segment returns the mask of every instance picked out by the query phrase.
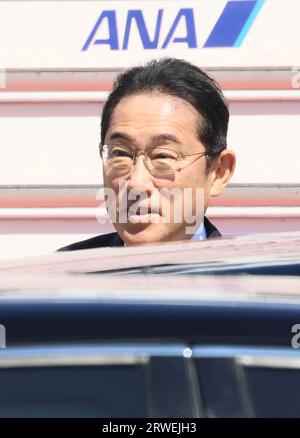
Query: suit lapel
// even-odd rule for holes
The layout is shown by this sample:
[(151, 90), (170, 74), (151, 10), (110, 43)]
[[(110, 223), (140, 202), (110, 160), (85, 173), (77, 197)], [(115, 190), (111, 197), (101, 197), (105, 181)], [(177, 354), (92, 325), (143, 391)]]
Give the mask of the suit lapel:
[(222, 236), (218, 229), (205, 217), (204, 218), (204, 224), (206, 231), (208, 240), (210, 238), (220, 237)]

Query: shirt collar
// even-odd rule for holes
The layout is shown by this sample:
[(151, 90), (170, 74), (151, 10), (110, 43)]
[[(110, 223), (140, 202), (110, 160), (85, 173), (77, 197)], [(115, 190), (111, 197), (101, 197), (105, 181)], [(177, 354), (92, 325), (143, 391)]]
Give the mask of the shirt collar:
[(203, 221), (194, 235), (193, 234), (192, 240), (203, 240), (207, 239), (207, 233)]

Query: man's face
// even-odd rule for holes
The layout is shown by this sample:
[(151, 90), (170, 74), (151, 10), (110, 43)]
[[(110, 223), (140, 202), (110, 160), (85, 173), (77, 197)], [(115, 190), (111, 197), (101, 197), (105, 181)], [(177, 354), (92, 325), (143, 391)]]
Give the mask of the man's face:
[[(189, 214), (196, 214), (197, 209), (203, 214), (207, 206), (212, 180), (212, 172), (206, 172), (206, 156), (200, 155), (205, 152), (205, 148), (198, 138), (197, 133), (201, 119), (196, 110), (187, 102), (179, 98), (160, 94), (141, 94), (125, 98), (118, 104), (113, 113), (104, 143), (108, 145), (118, 144), (125, 147), (132, 146), (137, 152), (137, 159), (129, 171), (121, 174), (104, 165), (104, 185), (115, 192), (118, 201), (117, 210), (117, 219), (113, 222), (118, 233), (127, 245), (190, 239), (192, 234), (187, 234), (186, 227), (191, 225)], [(177, 164), (182, 169), (171, 174), (159, 175), (148, 170), (144, 163), (144, 151), (164, 148), (176, 151), (182, 156), (188, 154), (200, 154), (182, 158)], [(146, 195), (141, 198), (137, 197), (135, 204), (144, 209), (143, 214), (129, 214), (129, 220), (126, 211), (126, 223), (121, 223), (120, 218), (121, 209), (119, 200), (125, 195), (127, 199), (131, 190), (141, 191)], [(177, 196), (168, 198), (169, 208), (167, 217), (165, 210), (166, 193), (175, 189), (184, 193), (185, 188), (189, 188), (183, 203)], [(128, 209), (135, 202), (131, 199), (127, 203)], [(181, 212), (183, 218), (178, 221)], [(120, 191), (120, 185), (125, 184)], [(199, 209), (199, 201), (202, 208)]]

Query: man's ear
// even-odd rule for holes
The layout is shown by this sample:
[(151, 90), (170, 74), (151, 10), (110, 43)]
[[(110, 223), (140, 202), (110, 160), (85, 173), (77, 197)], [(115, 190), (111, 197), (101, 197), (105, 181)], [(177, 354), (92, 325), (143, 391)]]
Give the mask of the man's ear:
[(225, 149), (220, 154), (214, 161), (211, 166), (211, 174), (212, 182), (210, 190), (210, 196), (216, 196), (220, 195), (229, 182), (234, 172), (235, 167), (236, 159), (235, 153), (231, 150)]

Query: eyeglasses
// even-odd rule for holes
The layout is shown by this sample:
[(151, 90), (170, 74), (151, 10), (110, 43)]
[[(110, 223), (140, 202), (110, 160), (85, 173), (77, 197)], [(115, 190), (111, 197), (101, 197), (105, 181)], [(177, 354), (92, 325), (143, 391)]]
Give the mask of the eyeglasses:
[[(189, 154), (183, 154), (177, 150), (172, 148), (160, 146), (146, 148), (144, 152), (143, 151), (144, 158), (143, 162), (148, 171), (154, 176), (158, 177), (171, 176), (187, 167), (202, 156), (208, 155), (204, 152)], [(100, 144), (100, 155), (104, 164), (105, 170), (111, 169), (115, 174), (117, 176), (125, 175), (131, 172), (133, 166), (138, 156), (136, 149), (134, 147), (121, 144), (117, 144)], [(198, 157), (194, 160), (189, 162), (184, 165), (185, 157), (196, 156)]]

